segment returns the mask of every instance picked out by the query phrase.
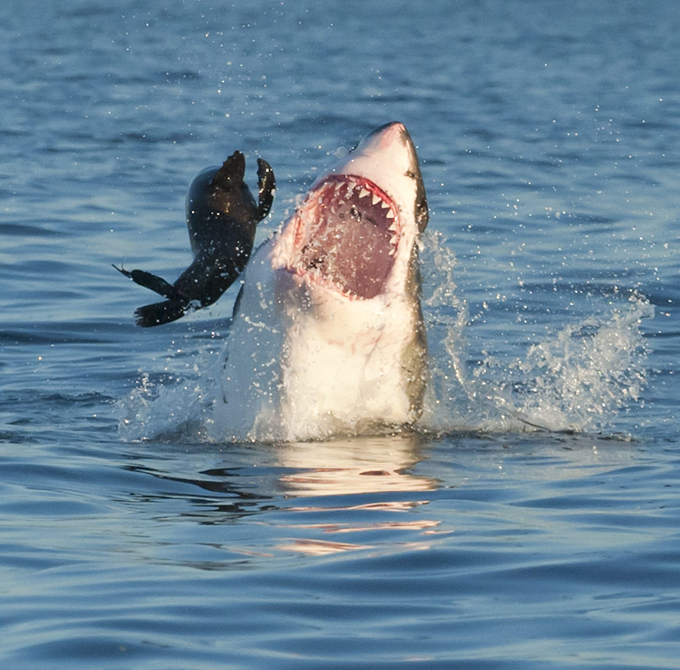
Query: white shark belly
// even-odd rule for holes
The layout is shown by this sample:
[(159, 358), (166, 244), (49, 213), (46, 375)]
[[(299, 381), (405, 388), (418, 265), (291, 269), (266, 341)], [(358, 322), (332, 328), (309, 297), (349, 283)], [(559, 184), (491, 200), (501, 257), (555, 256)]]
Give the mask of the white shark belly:
[(332, 293), (313, 297), (326, 303), (321, 310), (317, 304), (313, 313), (292, 309), (289, 317), (282, 360), (282, 403), (283, 419), (293, 432), (313, 435), (321, 428), (322, 432), (369, 430), (378, 426), (411, 423), (416, 419), (408, 393), (403, 362), (408, 348), (416, 345), (414, 315), (407, 304), (396, 296), (389, 302), (382, 296), (361, 303), (343, 304)]

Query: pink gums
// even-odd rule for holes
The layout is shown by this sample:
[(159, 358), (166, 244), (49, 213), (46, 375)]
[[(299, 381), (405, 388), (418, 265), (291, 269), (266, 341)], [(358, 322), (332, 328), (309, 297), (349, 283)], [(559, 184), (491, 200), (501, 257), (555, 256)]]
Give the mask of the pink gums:
[(397, 209), (389, 196), (372, 182), (364, 178), (348, 175), (332, 175), (310, 192), (298, 211), (295, 220), (296, 229), (294, 253), (288, 265), (295, 273), (333, 288), (349, 298), (371, 299), (383, 291), (393, 265), (400, 234)]

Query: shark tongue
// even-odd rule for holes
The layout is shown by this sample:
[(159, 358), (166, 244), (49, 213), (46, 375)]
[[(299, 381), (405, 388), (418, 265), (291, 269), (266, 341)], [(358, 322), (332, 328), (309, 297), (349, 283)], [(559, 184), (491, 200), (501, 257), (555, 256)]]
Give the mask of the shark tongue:
[(383, 291), (394, 262), (394, 256), (399, 239), (396, 209), (390, 198), (373, 183), (363, 178), (344, 175), (333, 175), (326, 180), (311, 193), (301, 209), (300, 215), (304, 230), (293, 268), (299, 273), (333, 288), (350, 298), (371, 299)]

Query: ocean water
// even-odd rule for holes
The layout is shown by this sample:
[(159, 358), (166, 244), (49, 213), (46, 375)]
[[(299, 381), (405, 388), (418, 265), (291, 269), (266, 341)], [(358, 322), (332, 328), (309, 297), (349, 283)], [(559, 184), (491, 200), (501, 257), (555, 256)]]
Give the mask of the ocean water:
[[(5, 0), (0, 9), (0, 199), (0, 657), (2, 668), (148, 670), (311, 668), (678, 668), (680, 655), (680, 436), (679, 432), (680, 280), (677, 179), (680, 162), (680, 4), (670, 1), (467, 0), (304, 2)], [(394, 119), (406, 123), (418, 147), (432, 215), (421, 253), (431, 373), (425, 416), (414, 431), (284, 443), (209, 439), (205, 430), (215, 386), (215, 365), (228, 339), (235, 287), (214, 306), (164, 328), (136, 328), (131, 314), (152, 295), (121, 277), (110, 264), (148, 269), (173, 280), (191, 259), (183, 212), (186, 187), (197, 172), (239, 149), (246, 154), (251, 185), (258, 155), (272, 163), (279, 186), (271, 216), (260, 226), (259, 240), (277, 228), (318, 173), (373, 127)]]

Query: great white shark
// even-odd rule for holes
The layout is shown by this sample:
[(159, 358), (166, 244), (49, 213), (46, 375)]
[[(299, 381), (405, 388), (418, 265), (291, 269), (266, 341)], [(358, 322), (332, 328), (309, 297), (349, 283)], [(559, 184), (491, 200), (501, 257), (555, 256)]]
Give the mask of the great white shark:
[(336, 434), (356, 434), (413, 424), (421, 415), (428, 376), (426, 332), (421, 308), (418, 239), (428, 224), (427, 198), (415, 147), (405, 125), (394, 121), (371, 132), (343, 159), (316, 180), (281, 230), (260, 246), (248, 263), (234, 315), (222, 377), (222, 396), (216, 405), (212, 429), (219, 440), (228, 435), (258, 439), (310, 439)]

